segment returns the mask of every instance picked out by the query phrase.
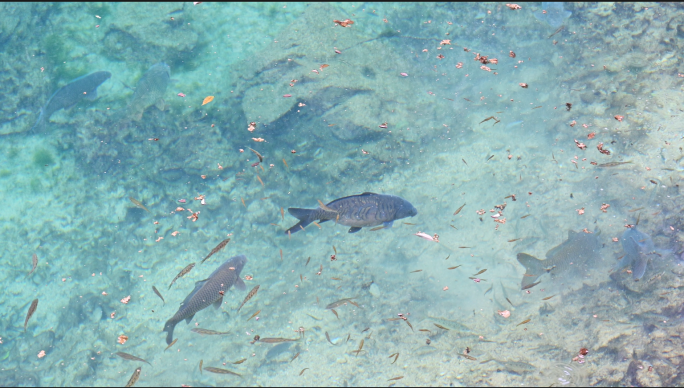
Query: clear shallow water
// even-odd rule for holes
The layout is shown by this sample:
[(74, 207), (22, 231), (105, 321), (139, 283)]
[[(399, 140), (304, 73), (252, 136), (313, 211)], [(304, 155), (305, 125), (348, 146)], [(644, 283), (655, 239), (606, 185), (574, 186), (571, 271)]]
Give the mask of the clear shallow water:
[[(1, 44), (3, 96), (0, 151), (2, 254), (0, 385), (124, 385), (138, 366), (142, 368), (137, 385), (549, 385), (560, 377), (574, 385), (681, 385), (682, 280), (679, 184), (681, 171), (681, 31), (674, 27), (683, 10), (673, 5), (564, 5), (570, 13), (561, 31), (538, 19), (542, 4), (524, 4), (517, 12), (502, 5), (274, 4), (75, 4), (4, 5)], [(347, 234), (347, 228), (329, 222), (288, 237), (282, 232), (296, 223), (287, 207), (308, 207), (366, 191), (402, 196), (418, 208), (418, 216), (396, 221), (393, 229)], [(229, 290), (219, 311), (209, 307), (175, 329), (176, 344), (167, 350), (162, 329), (186, 295), (224, 261), (238, 254), (246, 255), (247, 290), (260, 284), (259, 293), (235, 313), (248, 291)], [(525, 269), (515, 258), (522, 252), (541, 258), (568, 238), (568, 230), (595, 232), (600, 243), (597, 259), (553, 276), (546, 274), (529, 293), (519, 288)], [(72, 80), (99, 70), (113, 73), (98, 89), (99, 98), (53, 114), (43, 127), (30, 130), (50, 95)], [(635, 223), (666, 254), (654, 255), (639, 283), (627, 272), (610, 273), (623, 253), (618, 238)], [(168, 63), (172, 77), (163, 95), (163, 111), (151, 105), (137, 122), (126, 115), (136, 86), (146, 70), (158, 62)], [(284, 344), (250, 343), (254, 336), (297, 338), (304, 327), (304, 339)], [(198, 370), (200, 359), (204, 366), (226, 368), (243, 378)], [(230, 332), (222, 337), (199, 336), (191, 327)], [(198, 262), (228, 236), (232, 241), (203, 264)], [(114, 352), (126, 352), (150, 361), (151, 365), (120, 359)], [(356, 301), (336, 308), (339, 318), (324, 307), (346, 297)], [(167, 290), (172, 279), (192, 261), (198, 265)], [(26, 312), (35, 298), (40, 301), (24, 332)], [(419, 231), (440, 236), (437, 243), (414, 236)], [(583, 365), (573, 361), (582, 347), (589, 349)], [(355, 22), (346, 29), (332, 22), (349, 18)], [(251, 166), (257, 159), (248, 147), (265, 156), (260, 166)], [(165, 304), (151, 291), (153, 284), (163, 293)], [(34, 252), (39, 266), (28, 277)], [(475, 61), (477, 53), (499, 63)], [(128, 197), (141, 201), (148, 211), (136, 206)]]

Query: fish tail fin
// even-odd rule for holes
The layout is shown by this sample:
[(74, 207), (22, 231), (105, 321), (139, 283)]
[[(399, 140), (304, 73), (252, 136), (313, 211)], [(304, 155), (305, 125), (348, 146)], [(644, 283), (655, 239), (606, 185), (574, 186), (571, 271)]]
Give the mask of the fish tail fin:
[(522, 279), (521, 285), (521, 289), (525, 289), (526, 286), (529, 286), (535, 282), (544, 271), (543, 261), (525, 253), (519, 253), (517, 256), (517, 260), (526, 268), (526, 272)]
[(44, 108), (41, 108), (39, 117), (35, 124), (30, 128), (31, 133), (35, 133), (35, 129), (41, 125), (44, 124)]
[(310, 224), (314, 220), (313, 216), (317, 210), (313, 209), (293, 208), (288, 208), (288, 211), (291, 215), (300, 220), (299, 222), (287, 230), (285, 234), (289, 233), (293, 234), (301, 230)]
[(173, 335), (174, 329), (177, 323), (170, 320), (166, 322), (163, 332), (167, 332), (167, 336), (166, 340), (168, 346), (169, 345), (173, 342)]
[(633, 267), (632, 270), (632, 276), (634, 281), (639, 281), (643, 276), (645, 273), (649, 259), (649, 257), (645, 255), (640, 255)]

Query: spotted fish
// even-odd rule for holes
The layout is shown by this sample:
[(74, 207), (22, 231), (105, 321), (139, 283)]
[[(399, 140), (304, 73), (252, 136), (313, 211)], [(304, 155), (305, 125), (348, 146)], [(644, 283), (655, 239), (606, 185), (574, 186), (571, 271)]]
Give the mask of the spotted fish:
[(97, 99), (97, 88), (104, 82), (111, 77), (111, 73), (107, 71), (99, 71), (78, 78), (57, 90), (50, 98), (44, 108), (41, 109), (41, 114), (32, 129), (44, 124), (51, 116), (55, 112), (61, 109), (67, 108), (71, 108), (84, 98), (91, 100)]
[(598, 233), (589, 233), (568, 231), (568, 239), (562, 243), (547, 252), (545, 260), (540, 260), (526, 253), (518, 253), (517, 260), (525, 267), (526, 272), (522, 279), (521, 285), (521, 289), (530, 289), (540, 276), (545, 273), (550, 273), (554, 276), (572, 269), (583, 267), (587, 263), (599, 259), (599, 250), (601, 246), (598, 237)]
[(631, 265), (632, 274), (633, 280), (638, 281), (644, 275), (649, 260), (659, 253), (657, 253), (652, 240), (650, 236), (638, 230), (636, 227), (626, 229), (621, 238), (621, 244), (625, 253), (624, 257), (620, 261), (616, 266), (614, 270), (619, 270)]
[(350, 226), (349, 233), (358, 232), (363, 227), (371, 227), (381, 225), (386, 228), (390, 228), (395, 220), (415, 216), (417, 212), (416, 208), (409, 202), (397, 196), (366, 192), (359, 195), (354, 195), (338, 199), (314, 209), (289, 208), (288, 212), (300, 221), (284, 233), (296, 233), (311, 223), (317, 220), (321, 223), (332, 220), (342, 225)]
[(128, 117), (136, 121), (141, 119), (144, 111), (154, 104), (159, 109), (163, 111), (165, 107), (165, 103), (163, 98), (170, 80), (170, 69), (168, 65), (164, 63), (159, 63), (154, 65), (147, 70), (140, 79), (137, 84), (133, 98), (129, 104), (128, 109)]
[(185, 299), (182, 303), (179, 309), (172, 318), (167, 321), (163, 331), (167, 332), (166, 344), (170, 344), (173, 340), (173, 332), (176, 325), (184, 319), (188, 324), (196, 313), (205, 308), (213, 304), (215, 308), (219, 308), (222, 303), (224, 294), (234, 285), (239, 290), (243, 291), (247, 288), (240, 276), (242, 270), (247, 261), (245, 255), (239, 255), (230, 259), (217, 268), (207, 279), (197, 282), (194, 289)]

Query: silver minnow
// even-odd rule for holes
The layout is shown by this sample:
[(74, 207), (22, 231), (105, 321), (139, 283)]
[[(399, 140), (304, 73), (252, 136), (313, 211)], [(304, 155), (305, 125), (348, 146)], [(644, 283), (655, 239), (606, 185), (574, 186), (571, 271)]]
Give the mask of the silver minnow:
[(350, 226), (349, 233), (358, 232), (363, 227), (371, 227), (383, 224), (385, 228), (390, 228), (395, 220), (415, 216), (417, 212), (416, 208), (409, 202), (399, 197), (391, 195), (385, 195), (366, 192), (359, 195), (353, 195), (335, 200), (316, 209), (289, 208), (288, 212), (301, 221), (296, 224), (284, 233), (295, 233), (301, 230), (312, 222), (318, 219), (321, 224), (326, 221), (333, 220), (342, 225)]
[(163, 111), (165, 107), (165, 103), (163, 98), (170, 80), (170, 67), (164, 63), (158, 63), (149, 68), (143, 75), (138, 82), (132, 99), (128, 107), (128, 116), (138, 122), (142, 117), (144, 111), (154, 104), (159, 109)]
[(631, 264), (632, 274), (633, 280), (638, 281), (644, 275), (648, 262), (653, 256), (657, 254), (651, 237), (634, 227), (626, 230), (621, 237), (621, 244), (625, 253), (624, 257), (620, 261), (616, 266), (615, 270), (621, 270)]
[(50, 98), (44, 108), (41, 109), (41, 113), (36, 123), (33, 128), (37, 127), (47, 121), (53, 113), (61, 109), (70, 108), (77, 104), (81, 99), (85, 98), (93, 101), (97, 96), (97, 88), (104, 82), (111, 77), (111, 73), (107, 71), (99, 71), (78, 78), (57, 90)]
[(219, 308), (222, 303), (224, 294), (234, 285), (238, 289), (242, 291), (246, 289), (244, 282), (239, 276), (247, 260), (243, 254), (230, 259), (217, 268), (207, 279), (197, 282), (193, 291), (187, 296), (174, 316), (166, 322), (165, 326), (163, 331), (168, 332), (166, 340), (167, 344), (171, 344), (173, 340), (173, 332), (175, 327), (180, 321), (185, 320), (188, 324), (196, 313), (205, 308), (213, 304), (215, 308)]

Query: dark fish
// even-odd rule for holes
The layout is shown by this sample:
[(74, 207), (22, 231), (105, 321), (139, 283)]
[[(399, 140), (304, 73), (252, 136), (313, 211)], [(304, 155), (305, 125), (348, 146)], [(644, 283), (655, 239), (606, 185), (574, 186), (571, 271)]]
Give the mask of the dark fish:
[(529, 284), (526, 285), (521, 288), (522, 290), (526, 290), (532, 288), (537, 285), (540, 284), (540, 281), (537, 282)]
[(263, 162), (263, 156), (258, 152), (253, 149), (252, 149), (248, 147), (259, 159), (259, 162)]
[(638, 281), (644, 275), (648, 262), (654, 255), (658, 255), (655, 250), (653, 242), (650, 236), (638, 230), (636, 226), (626, 230), (621, 237), (621, 244), (625, 253), (624, 257), (616, 265), (615, 270), (619, 270), (628, 266), (631, 264), (632, 274), (633, 280)]
[(182, 270), (176, 276), (172, 281), (169, 286), (168, 289), (172, 288), (171, 287), (177, 279), (185, 275), (191, 271), (194, 268), (195, 264), (196, 263), (191, 263)]
[(244, 358), (240, 360), (232, 363), (233, 364), (240, 364), (247, 360), (248, 359)]
[(36, 300), (33, 300), (29, 308), (27, 315), (25, 319), (24, 327), (24, 331), (26, 331), (27, 325), (29, 320), (35, 312), (37, 308), (38, 303), (38, 299), (34, 299)]
[(329, 343), (334, 346), (335, 345), (331, 340), (329, 335), (328, 332), (325, 332), (326, 339), (327, 339)]
[(50, 98), (44, 108), (41, 109), (41, 113), (36, 123), (33, 128), (43, 124), (50, 118), (53, 113), (61, 109), (69, 108), (75, 105), (84, 98), (91, 100), (97, 99), (97, 88), (104, 82), (111, 77), (111, 73), (107, 71), (98, 71), (85, 76), (80, 77), (74, 80), (57, 90)]
[(599, 164), (597, 166), (598, 168), (602, 168), (613, 167), (626, 164), (630, 164), (632, 162), (630, 161), (625, 161), (623, 162), (611, 162)]
[(260, 285), (257, 285), (251, 290), (245, 298), (242, 303), (239, 307), (237, 311), (238, 312), (240, 311), (241, 307), (243, 307), (246, 302), (256, 295), (259, 289)]
[(226, 246), (229, 241), (230, 243), (230, 238), (228, 238), (219, 243), (214, 249), (212, 249), (210, 253), (202, 260), (200, 264), (204, 263), (204, 262), (214, 254), (222, 249)]
[(141, 372), (141, 367), (138, 367), (134, 372), (125, 387), (133, 387), (138, 380), (140, 376)]
[(36, 268), (38, 263), (38, 259), (36, 254), (34, 253), (32, 257), (32, 268), (30, 272), (29, 272), (27, 276), (29, 276), (34, 272)]
[(240, 273), (245, 265), (247, 260), (243, 254), (230, 259), (217, 268), (207, 279), (197, 282), (192, 292), (187, 296), (174, 316), (166, 322), (165, 326), (163, 331), (167, 332), (166, 344), (170, 344), (173, 339), (173, 332), (175, 327), (180, 321), (185, 320), (188, 324), (197, 312), (213, 304), (215, 308), (219, 308), (223, 300), (223, 296), (234, 284), (237, 289), (242, 291), (246, 288), (244, 283), (240, 277)]
[(133, 361), (144, 362), (149, 364), (150, 366), (151, 364), (149, 362), (143, 359), (132, 355), (127, 353), (121, 352), (116, 352), (115, 354), (123, 359)]
[(199, 363), (199, 370), (202, 376), (203, 372), (202, 374), (203, 359), (201, 359)]
[(413, 205), (400, 197), (366, 192), (362, 194), (349, 196), (335, 200), (318, 208), (314, 209), (288, 208), (288, 212), (300, 221), (284, 233), (296, 233), (311, 223), (317, 220), (321, 223), (331, 220), (336, 220), (340, 225), (350, 226), (349, 233), (358, 232), (363, 227), (373, 227), (381, 224), (390, 229), (394, 220), (415, 216), (418, 212)]
[(153, 284), (152, 288), (155, 293), (163, 302), (165, 305), (165, 301), (163, 297), (155, 286)]
[(221, 374), (227, 374), (234, 375), (240, 377), (241, 377), (241, 375), (231, 371), (224, 369), (212, 367), (207, 367), (203, 369), (205, 370), (212, 373)]
[(601, 245), (597, 236), (599, 233), (588, 233), (569, 231), (567, 240), (547, 252), (545, 260), (540, 260), (532, 256), (525, 253), (519, 253), (517, 256), (518, 261), (525, 267), (526, 271), (521, 283), (521, 289), (530, 288), (543, 273), (552, 273), (556, 276), (567, 271), (572, 269), (583, 268), (585, 264), (599, 260), (599, 250)]
[(484, 364), (489, 362), (494, 361), (503, 366), (508, 371), (520, 375), (533, 372), (538, 369), (533, 365), (519, 361), (501, 361), (494, 359), (483, 361), (479, 364)]
[(143, 75), (138, 82), (132, 99), (128, 106), (127, 116), (135, 121), (139, 121), (142, 117), (144, 111), (154, 104), (158, 109), (163, 111), (166, 107), (163, 98), (170, 80), (170, 69), (168, 65), (164, 63), (158, 63), (149, 68)]
[(230, 334), (230, 332), (220, 332), (212, 330), (199, 328), (192, 328), (191, 331), (201, 335), (223, 335)]

